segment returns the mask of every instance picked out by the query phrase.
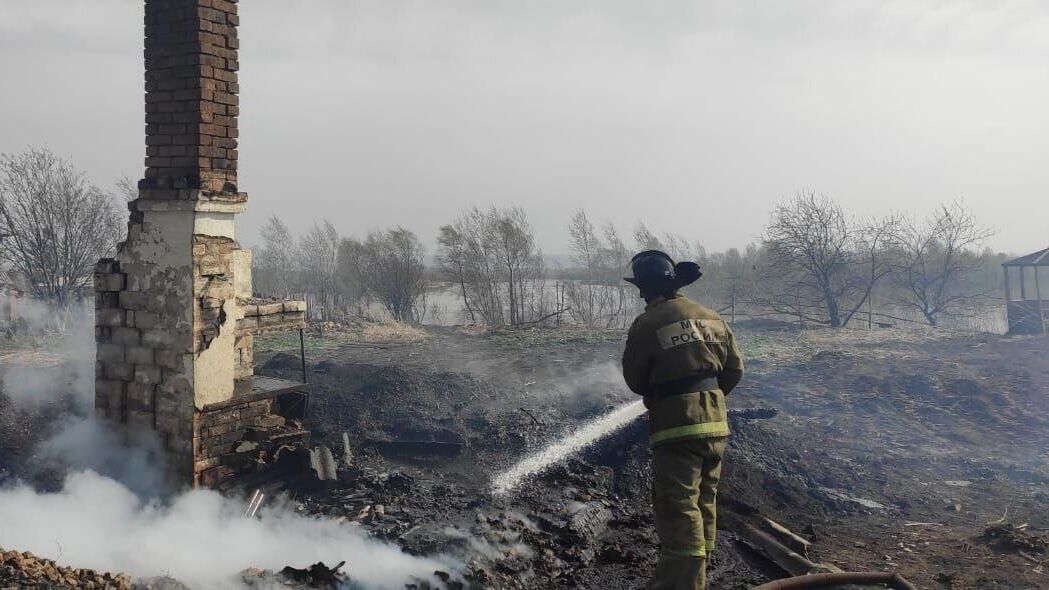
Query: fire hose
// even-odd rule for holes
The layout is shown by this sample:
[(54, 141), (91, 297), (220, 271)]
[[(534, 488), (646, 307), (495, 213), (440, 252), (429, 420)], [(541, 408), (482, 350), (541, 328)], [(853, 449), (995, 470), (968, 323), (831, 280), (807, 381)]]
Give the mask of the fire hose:
[(851, 584), (863, 585), (878, 584), (883, 584), (896, 590), (916, 590), (915, 586), (898, 574), (893, 573), (871, 572), (861, 573), (849, 572), (835, 573), (811, 574), (773, 581), (755, 588), (752, 590), (801, 590), (813, 588), (823, 588)]

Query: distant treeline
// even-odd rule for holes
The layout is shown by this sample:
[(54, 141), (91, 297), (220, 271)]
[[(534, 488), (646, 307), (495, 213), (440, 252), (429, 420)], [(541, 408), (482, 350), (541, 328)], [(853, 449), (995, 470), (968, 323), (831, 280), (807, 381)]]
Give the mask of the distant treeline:
[(436, 284), (452, 290), (460, 303), (457, 321), (495, 327), (566, 323), (594, 329), (623, 328), (643, 306), (633, 288), (621, 281), (632, 254), (639, 250), (660, 249), (679, 260), (695, 260), (703, 266), (704, 277), (686, 292), (709, 305), (732, 315), (768, 317), (836, 327), (854, 325), (858, 317), (871, 324), (896, 312), (934, 326), (953, 319), (981, 314), (999, 295), (1001, 264), (1007, 257), (982, 247), (991, 234), (961, 202), (945, 204), (922, 216), (890, 214), (880, 218), (860, 219), (849, 216), (835, 199), (804, 190), (781, 202), (771, 212), (761, 242), (720, 252), (708, 252), (702, 245), (703, 237), (657, 233), (639, 221), (627, 239), (611, 224), (595, 225), (587, 211), (576, 211), (566, 228), (567, 265), (547, 265), (525, 213), (519, 208), (469, 208), (441, 228), (431, 257), (413, 232), (401, 227), (372, 233), (362, 239), (339, 236), (331, 222), (318, 223), (302, 237), (294, 238), (282, 221), (272, 216), (262, 231), (263, 245), (256, 253), (255, 286), (260, 295), (307, 297), (316, 317), (335, 319), (364, 311), (376, 302), (399, 320), (418, 324), (440, 312), (429, 301)]
[[(262, 244), (255, 256), (255, 291), (264, 296), (307, 298), (313, 318), (338, 319), (380, 306), (396, 319), (412, 324), (436, 319), (444, 311), (431, 300), (439, 288), (444, 300), (450, 290), (459, 303), (450, 320), (496, 327), (569, 323), (594, 329), (623, 328), (642, 307), (635, 290), (621, 281), (633, 252), (660, 248), (678, 259), (699, 261), (706, 275), (687, 291), (698, 299), (733, 316), (758, 317), (842, 327), (854, 325), (859, 317), (872, 324), (876, 316), (917, 320), (934, 326), (980, 315), (1000, 297), (1002, 256), (983, 247), (991, 234), (962, 202), (944, 204), (929, 212), (886, 213), (883, 217), (860, 219), (848, 214), (835, 199), (803, 190), (775, 205), (759, 243), (712, 253), (702, 247), (705, 236), (660, 234), (639, 221), (626, 238), (611, 224), (595, 225), (587, 211), (576, 211), (565, 228), (564, 250), (571, 254), (566, 264), (549, 265), (537, 245), (528, 218), (521, 208), (469, 208), (441, 227), (437, 241), (427, 249), (412, 231), (399, 226), (360, 237), (340, 236), (328, 220), (297, 237), (274, 215), (262, 230)], [(109, 191), (92, 185), (74, 165), (45, 150), (31, 149), (19, 154), (0, 155), (0, 286), (19, 289), (59, 309), (90, 296), (94, 262), (112, 253), (124, 230), (120, 201), (136, 198), (137, 189), (125, 178)]]

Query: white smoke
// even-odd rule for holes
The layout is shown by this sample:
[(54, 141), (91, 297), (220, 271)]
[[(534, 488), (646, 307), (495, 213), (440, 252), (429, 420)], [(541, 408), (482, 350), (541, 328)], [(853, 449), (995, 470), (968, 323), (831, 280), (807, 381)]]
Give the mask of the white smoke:
[(72, 401), (80, 413), (86, 414), (92, 412), (95, 370), (94, 312), (86, 303), (64, 310), (56, 310), (41, 302), (25, 299), (18, 302), (19, 331), (16, 337), (26, 341), (26, 349), (6, 356), (3, 360), (3, 370), (0, 379), (0, 389), (17, 407), (33, 409), (55, 402), (68, 395), (73, 394)]
[(455, 571), (456, 565), (446, 560), (414, 557), (405, 554), (398, 548), (368, 539), (361, 530), (329, 520), (303, 516), (283, 507), (262, 511), (259, 519), (244, 518), (245, 503), (228, 499), (213, 491), (195, 490), (181, 494), (169, 503), (145, 502), (120, 483), (88, 471), (70, 474), (59, 493), (41, 493), (23, 485), (0, 489), (0, 546), (9, 549), (26, 550), (71, 566), (125, 572), (137, 577), (168, 575), (195, 588), (241, 588), (237, 573), (252, 566), (278, 570), (287, 565), (305, 567), (320, 560), (332, 565), (344, 560), (352, 580), (369, 589), (403, 588), (410, 576), (431, 580), (434, 570)]
[(120, 482), (131, 491), (142, 498), (160, 497), (172, 491), (164, 476), (165, 470), (165, 457), (158, 439), (152, 431), (138, 431), (120, 432), (92, 416), (84, 418), (71, 418), (60, 426), (55, 434), (37, 447), (37, 458), (43, 461), (56, 462), (71, 471), (90, 471)]
[(345, 560), (352, 580), (365, 588), (402, 588), (412, 576), (431, 580), (434, 570), (458, 571), (457, 564), (445, 558), (417, 558), (404, 554), (399, 548), (369, 539), (361, 529), (331, 520), (302, 516), (285, 506), (264, 507), (258, 520), (244, 518), (245, 503), (203, 489), (174, 494), (165, 487), (163, 454), (152, 432), (119, 432), (94, 417), (94, 359), (93, 314), (91, 308), (57, 319), (40, 305), (27, 303), (19, 308), (32, 336), (45, 346), (3, 359), (2, 392), (15, 403), (15, 411), (28, 411), (69, 399), (68, 414), (54, 425), (55, 432), (36, 447), (33, 460), (42, 465), (58, 465), (67, 473), (61, 492), (47, 493), (21, 482), (0, 487), (0, 547), (31, 552), (69, 566), (128, 573), (136, 577), (170, 576), (194, 588), (229, 589), (244, 587), (237, 574), (250, 566), (278, 570), (287, 565), (304, 568), (321, 560), (331, 566)]

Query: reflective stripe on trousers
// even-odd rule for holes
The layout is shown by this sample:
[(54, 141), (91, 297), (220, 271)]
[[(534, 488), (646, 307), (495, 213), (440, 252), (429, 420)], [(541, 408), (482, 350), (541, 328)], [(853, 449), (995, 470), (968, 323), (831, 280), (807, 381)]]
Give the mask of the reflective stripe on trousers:
[(684, 557), (707, 558), (707, 549), (703, 546), (695, 546), (693, 547), (685, 547), (673, 548), (675, 547), (662, 548), (662, 552), (668, 555), (679, 557)]
[(688, 437), (721, 437), (729, 435), (729, 427), (727, 421), (718, 421), (686, 425), (662, 430), (654, 433), (650, 435), (650, 444), (653, 445), (672, 439)]

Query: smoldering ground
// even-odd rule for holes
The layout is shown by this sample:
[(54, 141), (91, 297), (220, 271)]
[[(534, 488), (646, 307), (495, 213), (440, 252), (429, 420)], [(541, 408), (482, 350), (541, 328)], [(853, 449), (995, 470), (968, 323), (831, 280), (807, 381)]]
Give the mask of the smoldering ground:
[(123, 484), (90, 471), (70, 473), (60, 493), (41, 493), (24, 484), (0, 489), (0, 546), (28, 551), (75, 566), (110, 571), (123, 571), (137, 577), (168, 575), (195, 588), (239, 588), (237, 573), (251, 566), (278, 569), (290, 563), (300, 568), (319, 561), (333, 564), (345, 560), (352, 579), (363, 588), (400, 588), (413, 576), (428, 579), (434, 571), (456, 568), (449, 560), (411, 557), (394, 547), (367, 539), (364, 534), (332, 520), (303, 517), (284, 505), (263, 511), (258, 519), (244, 518), (244, 504), (206, 490), (187, 491), (165, 501), (140, 499)]
[[(287, 565), (303, 567), (321, 560), (332, 565), (344, 560), (354, 586), (365, 588), (400, 588), (413, 577), (429, 579), (435, 570), (456, 571), (458, 567), (453, 559), (411, 557), (396, 547), (371, 540), (359, 529), (330, 520), (299, 515), (289, 503), (275, 503), (263, 509), (257, 519), (245, 519), (245, 503), (207, 490), (175, 491), (165, 485), (161, 448), (150, 432), (119, 434), (93, 416), (94, 347), (90, 312), (85, 311), (81, 321), (68, 323), (48, 354), (17, 358), (3, 366), (1, 405), (13, 416), (45, 416), (34, 446), (23, 459), (29, 464), (18, 471), (27, 477), (0, 479), (0, 547), (26, 551), (76, 567), (125, 572), (137, 577), (170, 576), (194, 588), (235, 588), (242, 585), (237, 574), (250, 566), (278, 570)], [(43, 313), (30, 316), (29, 329), (41, 333), (50, 317)]]

